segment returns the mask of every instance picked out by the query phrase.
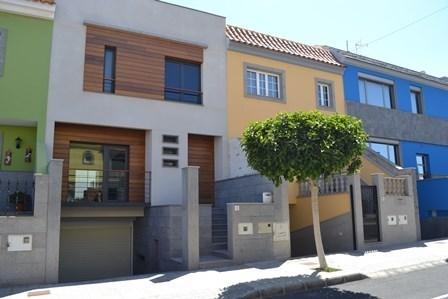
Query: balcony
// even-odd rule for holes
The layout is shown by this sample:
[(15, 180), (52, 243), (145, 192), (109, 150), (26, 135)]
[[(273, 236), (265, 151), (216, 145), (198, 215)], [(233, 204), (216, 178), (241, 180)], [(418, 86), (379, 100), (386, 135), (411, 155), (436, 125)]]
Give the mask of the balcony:
[(151, 172), (138, 173), (134, 173), (127, 170), (111, 170), (73, 169), (69, 169), (68, 174), (63, 181), (67, 183), (63, 188), (63, 202), (64, 206), (117, 206), (128, 205), (132, 203), (141, 204), (150, 202), (151, 178)]
[(35, 190), (34, 173), (30, 172), (14, 172), (2, 171), (0, 174), (0, 216), (33, 216), (34, 212), (34, 198)]

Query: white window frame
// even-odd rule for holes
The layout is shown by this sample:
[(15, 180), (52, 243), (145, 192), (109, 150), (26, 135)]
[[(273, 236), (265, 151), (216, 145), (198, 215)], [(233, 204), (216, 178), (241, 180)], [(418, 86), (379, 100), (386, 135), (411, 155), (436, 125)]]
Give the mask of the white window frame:
[[(324, 82), (320, 82), (320, 80), (317, 84), (318, 92), (318, 102), (320, 107), (331, 108), (332, 106), (332, 91), (331, 84)], [(327, 97), (325, 100), (324, 95), (324, 87), (328, 88), (327, 89)]]
[[(280, 85), (281, 87), (281, 78), (279, 74), (268, 72), (262, 71), (248, 67), (247, 69), (246, 67), (246, 87), (247, 93), (251, 96), (257, 96), (276, 99), (280, 99), (282, 98)], [(256, 94), (250, 94), (247, 85), (248, 87), (248, 77), (247, 73), (250, 72), (255, 73), (256, 77)], [(277, 80), (277, 96), (270, 96), (269, 93), (269, 82), (268, 77), (270, 76), (275, 77)], [(264, 75), (265, 76), (265, 80), (264, 85), (266, 95), (261, 93), (260, 75)]]

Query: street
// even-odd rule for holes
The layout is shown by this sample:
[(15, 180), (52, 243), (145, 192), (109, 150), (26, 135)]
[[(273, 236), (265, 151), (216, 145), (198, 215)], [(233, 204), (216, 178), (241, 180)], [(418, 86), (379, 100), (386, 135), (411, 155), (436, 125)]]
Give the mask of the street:
[(368, 279), (341, 285), (281, 296), (271, 298), (274, 299), (284, 299), (317, 298), (321, 299), (330, 298), (365, 298), (398, 299), (402, 298), (411, 299), (443, 299), (448, 298), (448, 285), (447, 281), (448, 273), (448, 265), (445, 265), (427, 269), (379, 279)]

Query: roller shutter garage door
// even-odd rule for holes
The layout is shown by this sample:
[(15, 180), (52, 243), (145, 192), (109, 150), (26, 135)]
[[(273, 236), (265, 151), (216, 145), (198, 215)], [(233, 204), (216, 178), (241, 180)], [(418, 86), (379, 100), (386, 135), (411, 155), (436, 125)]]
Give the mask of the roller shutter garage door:
[(132, 222), (128, 221), (106, 222), (98, 221), (98, 223), (93, 222), (83, 223), (70, 222), (68, 223), (61, 223), (60, 250), (60, 261), (59, 278), (60, 282), (69, 282), (100, 279), (132, 275)]

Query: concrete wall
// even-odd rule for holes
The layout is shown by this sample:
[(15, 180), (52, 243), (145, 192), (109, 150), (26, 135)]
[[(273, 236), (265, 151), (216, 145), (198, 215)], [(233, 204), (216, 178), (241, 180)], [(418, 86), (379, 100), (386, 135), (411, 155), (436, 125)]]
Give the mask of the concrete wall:
[[(344, 252), (350, 251), (354, 249), (353, 227), (352, 214), (351, 212), (321, 222), (321, 232), (325, 253)], [(299, 256), (312, 255), (316, 254), (315, 244), (312, 225), (307, 227), (297, 230), (291, 232), (291, 248), (293, 257)]]
[(250, 175), (217, 181), (215, 185), (215, 206), (225, 208), (227, 203), (237, 203), (241, 202), (248, 203), (250, 202), (255, 203), (262, 203), (262, 196), (263, 192), (273, 192), (274, 187), (273, 183), (264, 177), (258, 174)]
[(352, 101), (347, 101), (347, 113), (363, 120), (364, 128), (371, 137), (377, 137), (416, 142), (443, 145), (448, 145), (448, 121), (425, 115), (418, 115), (407, 112), (368, 105)]
[[(152, 205), (180, 204), (182, 183), (181, 168), (188, 166), (188, 133), (216, 136), (216, 160), (215, 175), (217, 180), (227, 177), (226, 171), (227, 159), (226, 146), (227, 127), (226, 78), (226, 52), (225, 19), (218, 16), (154, 0), (135, 0), (124, 6), (122, 1), (118, 0), (79, 1), (59, 0), (54, 24), (49, 98), (48, 103), (48, 128), (46, 134), (46, 142), (50, 155), (53, 151), (54, 122), (65, 122), (142, 129), (148, 130), (147, 143), (147, 171), (152, 171), (152, 187), (151, 201)], [(106, 26), (158, 36), (169, 39), (187, 42), (205, 47), (202, 68), (203, 105), (196, 105), (89, 92), (83, 92), (83, 81), (85, 50), (85, 22), (90, 22)], [(179, 168), (162, 168), (162, 134), (179, 135)]]
[[(58, 161), (52, 160), (49, 166), (48, 175), (37, 174), (35, 177), (35, 191), (34, 214), (33, 216), (12, 217), (0, 216), (0, 286), (15, 285), (24, 285), (50, 283), (58, 283), (59, 249), (60, 215), (60, 201), (62, 166), (62, 161)], [(8, 251), (8, 235), (31, 235), (32, 239), (32, 250), (28, 251), (20, 251), (14, 252)]]
[(237, 263), (274, 259), (285, 260), (291, 256), (288, 204), (288, 183), (283, 183), (279, 187), (275, 187), (273, 191), (273, 203), (227, 203), (228, 235), (228, 249), (230, 258)]
[[(351, 180), (351, 184), (353, 189), (355, 221), (355, 228), (357, 245), (357, 249), (363, 250), (379, 248), (386, 246), (410, 243), (418, 240), (420, 235), (420, 224), (416, 207), (416, 203), (417, 199), (415, 195), (415, 181), (411, 175), (398, 176), (406, 179), (406, 193), (393, 195), (385, 193), (384, 180), (384, 174), (379, 173), (377, 174), (372, 174), (372, 179), (373, 185), (377, 187), (379, 218), (380, 242), (372, 243), (364, 243), (364, 235), (362, 213), (361, 184), (359, 175), (354, 175)], [(400, 215), (407, 215), (407, 224), (400, 224), (398, 221)], [(396, 224), (388, 224), (388, 216), (394, 216), (397, 220)]]

